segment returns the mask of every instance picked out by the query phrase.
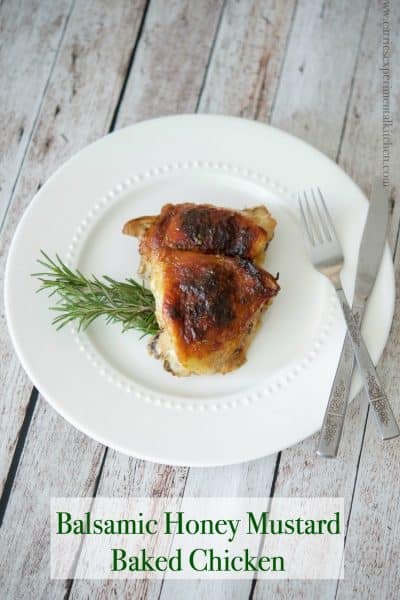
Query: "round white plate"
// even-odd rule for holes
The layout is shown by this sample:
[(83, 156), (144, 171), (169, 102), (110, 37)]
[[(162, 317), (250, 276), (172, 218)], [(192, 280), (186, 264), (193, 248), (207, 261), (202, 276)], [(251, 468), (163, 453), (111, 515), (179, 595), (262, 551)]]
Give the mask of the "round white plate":
[[(367, 211), (367, 201), (357, 186), (333, 162), (303, 142), (279, 130), (253, 122), (228, 117), (187, 115), (150, 120), (118, 131), (87, 147), (56, 172), (34, 198), (19, 225), (7, 260), (5, 294), (6, 311), (11, 335), (21, 362), (37, 388), (59, 413), (81, 430), (101, 442), (130, 455), (168, 464), (206, 466), (239, 462), (274, 453), (309, 436), (320, 427), (345, 332), (344, 323), (334, 294), (327, 281), (313, 270), (306, 254), (297, 213), (296, 191), (319, 185), (325, 195), (343, 246), (345, 258), (343, 277), (346, 294), (352, 297), (359, 244)], [(248, 361), (240, 370), (224, 376), (177, 378), (164, 371), (161, 363), (147, 354), (147, 341), (134, 331), (122, 335), (118, 325), (93, 324), (86, 333), (78, 334), (71, 328), (57, 332), (52, 326), (47, 295), (34, 293), (39, 284), (29, 275), (39, 269), (35, 261), (41, 248), (52, 256), (56, 253), (86, 274), (109, 275), (119, 280), (136, 275), (139, 260), (137, 241), (120, 233), (125, 220), (145, 214), (157, 214), (164, 203), (206, 202), (237, 209), (265, 203), (279, 222), (267, 259), (267, 270), (280, 273), (281, 291), (268, 312), (248, 354)], [(394, 303), (394, 274), (388, 247), (367, 311), (363, 334), (375, 362), (384, 348), (392, 319)]]

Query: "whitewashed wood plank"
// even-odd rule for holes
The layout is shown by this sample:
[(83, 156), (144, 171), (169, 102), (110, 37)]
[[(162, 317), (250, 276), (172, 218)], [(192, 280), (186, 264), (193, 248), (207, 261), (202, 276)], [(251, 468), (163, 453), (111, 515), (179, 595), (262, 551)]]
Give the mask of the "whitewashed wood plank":
[[(2, 598), (63, 598), (68, 584), (65, 580), (50, 580), (50, 500), (51, 496), (76, 495), (83, 496), (92, 494), (93, 485), (101, 460), (103, 447), (73, 428), (65, 421), (46, 403), (42, 401), (41, 410), (36, 412), (32, 420), (31, 429), (23, 454), (17, 487), (5, 515), (2, 530), (2, 542), (0, 546), (0, 588)], [(46, 421), (48, 437), (45, 441), (42, 437), (43, 432), (42, 421)], [(84, 461), (84, 455), (90, 455), (91, 461)]]
[(285, 65), (284, 75), (281, 79), (273, 113), (272, 124), (312, 143), (331, 158), (336, 159), (344, 120), (347, 110), (347, 103), (355, 65), (359, 40), (368, 5), (364, 0), (357, 0), (351, 3), (344, 0), (329, 2), (322, 0), (311, 2), (300, 0), (297, 8), (296, 17), (288, 47)]
[[(337, 599), (342, 600), (374, 599), (378, 596), (383, 599), (393, 599), (398, 597), (400, 586), (400, 506), (399, 502), (400, 490), (400, 474), (399, 463), (400, 443), (398, 439), (383, 444), (378, 437), (373, 416), (369, 415), (361, 457), (353, 503), (348, 528), (345, 555), (344, 580), (339, 585)], [(400, 418), (399, 366), (400, 354), (400, 249), (398, 249), (396, 260), (397, 285), (396, 290), (397, 299), (395, 315), (390, 337), (378, 369), (395, 413)]]
[(0, 227), (3, 221), (12, 190), (17, 178), (40, 108), (43, 96), (62, 40), (72, 4), (72, 0), (39, 0), (25, 1), (5, 0), (1, 6), (0, 21), (0, 127), (2, 134), (0, 141)]
[(295, 13), (296, 2), (292, 0), (285, 0), (278, 2), (274, 0), (253, 0), (246, 2), (239, 2), (229, 0), (226, 5), (221, 25), (198, 111), (206, 113), (226, 114), (259, 120), (265, 122), (269, 120), (278, 83), (286, 46)]
[[(111, 7), (106, 0), (78, 0), (70, 20), (43, 106), (12, 201), (3, 232), (0, 237), (0, 272), (3, 273), (5, 260), (10, 242), (17, 224), (29, 202), (39, 187), (60, 164), (85, 145), (107, 132), (119, 95), (144, 6), (144, 0), (133, 3), (123, 0), (119, 0)], [(31, 391), (31, 384), (22, 369), (13, 351), (6, 327), (3, 309), (0, 324), (0, 360), (1, 368), (0, 429), (0, 494), (3, 487)], [(0, 283), (2, 295), (3, 279)]]
[[(239, 465), (210, 469), (191, 469), (188, 474), (188, 469), (170, 467), (132, 459), (111, 451), (105, 464), (98, 490), (98, 496), (163, 496), (180, 497), (184, 491), (186, 497), (196, 497), (214, 495), (216, 489), (219, 496), (246, 496), (250, 495), (269, 496), (271, 484), (271, 469), (275, 466), (272, 458)], [(163, 598), (202, 598), (211, 593), (213, 598), (247, 598), (251, 587), (251, 581), (236, 582), (170, 581), (164, 584), (160, 597), (161, 580), (117, 581), (110, 580), (105, 582), (75, 581), (71, 591), (71, 600), (86, 597), (105, 598), (114, 597)]]
[[(219, 497), (242, 497), (251, 496), (268, 497), (270, 494), (276, 459), (273, 455), (261, 460), (249, 462), (242, 464), (210, 469), (190, 469), (184, 491), (185, 497), (204, 497), (208, 496)], [(168, 580), (164, 581), (160, 598), (167, 600), (184, 600), (188, 598), (196, 598), (196, 600), (221, 599), (231, 600), (249, 598), (252, 585), (252, 579), (242, 580), (214, 580), (206, 581), (199, 579), (195, 580), (181, 581)]]
[(134, 67), (131, 71), (117, 123), (117, 127), (123, 127), (137, 121), (169, 114), (195, 111), (210, 51), (218, 25), (223, 4), (223, 0), (202, 0), (202, 2), (192, 2), (188, 0), (152, 0), (149, 9), (141, 42), (136, 55)]
[[(345, 500), (345, 512), (349, 515), (354, 487), (358, 472), (358, 460), (362, 451), (361, 465), (366, 454), (365, 464), (374, 465), (376, 470), (385, 472), (387, 462), (391, 475), (397, 467), (392, 443), (377, 450), (376, 431), (369, 424), (363, 441), (364, 424), (367, 412), (366, 402), (361, 393), (351, 405), (346, 419), (340, 453), (335, 461), (326, 461), (315, 456), (317, 435), (282, 453), (275, 491), (276, 496), (343, 496)], [(377, 2), (371, 2), (354, 80), (354, 87), (346, 119), (342, 142), (337, 152), (340, 163), (345, 169), (366, 192), (370, 191), (372, 177), (380, 169), (381, 161), (380, 149), (381, 85), (379, 70), (380, 53), (379, 30), (379, 10)], [(382, 549), (393, 555), (398, 551), (393, 533), (383, 527), (378, 537), (365, 526), (368, 518), (365, 501), (362, 497), (355, 496), (353, 507), (355, 518), (354, 526), (349, 529), (346, 548), (352, 543), (350, 553), (346, 550), (345, 574), (346, 580), (339, 588), (339, 598), (375, 598), (382, 585), (382, 578), (371, 578), (369, 558), (374, 551), (377, 557)], [(268, 586), (268, 592), (283, 598), (330, 598), (335, 596), (336, 582), (282, 582), (281, 584)], [(398, 329), (393, 329), (385, 357), (389, 373), (384, 375), (384, 382), (399, 414), (398, 391), (393, 380), (398, 369), (398, 358), (393, 350), (398, 344), (399, 337)], [(375, 481), (375, 492), (385, 506), (381, 507), (382, 515), (389, 511), (397, 491), (392, 496), (393, 482), (398, 480), (394, 476), (392, 481), (382, 488), (382, 481)], [(393, 196), (396, 201), (392, 217), (390, 239), (394, 240), (399, 224), (398, 189), (398, 177), (393, 183)], [(258, 582), (254, 598), (262, 598), (266, 587)], [(393, 97), (399, 97), (398, 82), (393, 82)], [(364, 475), (367, 482), (370, 475), (366, 467)], [(369, 582), (363, 590), (362, 580)], [(319, 140), (310, 139), (317, 145)], [(332, 157), (336, 152), (332, 146)], [(368, 498), (372, 501), (372, 490)], [(393, 150), (393, 157), (396, 152), (396, 146)]]
[[(184, 488), (187, 472), (185, 468), (176, 468), (134, 459), (110, 450), (104, 468), (98, 490), (98, 496), (114, 497), (179, 497)], [(70, 600), (85, 598), (107, 599), (111, 597), (120, 598), (158, 598), (161, 584), (161, 580), (109, 580), (104, 582), (84, 580), (75, 580), (71, 590)]]

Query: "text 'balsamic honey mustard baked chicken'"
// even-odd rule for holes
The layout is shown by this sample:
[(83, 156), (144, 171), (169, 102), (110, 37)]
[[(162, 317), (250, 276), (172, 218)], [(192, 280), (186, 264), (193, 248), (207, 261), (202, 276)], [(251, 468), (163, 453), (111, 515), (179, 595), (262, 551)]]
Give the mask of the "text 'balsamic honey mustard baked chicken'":
[(273, 237), (276, 222), (264, 206), (238, 211), (202, 204), (165, 204), (159, 216), (145, 216), (126, 222), (122, 233), (140, 238), (141, 273), (154, 295), (156, 303), (156, 315), (160, 331), (148, 346), (155, 357), (163, 360), (165, 369), (176, 375), (226, 373), (239, 367), (246, 361), (246, 352), (262, 315), (280, 289), (276, 278), (261, 268), (267, 246)]

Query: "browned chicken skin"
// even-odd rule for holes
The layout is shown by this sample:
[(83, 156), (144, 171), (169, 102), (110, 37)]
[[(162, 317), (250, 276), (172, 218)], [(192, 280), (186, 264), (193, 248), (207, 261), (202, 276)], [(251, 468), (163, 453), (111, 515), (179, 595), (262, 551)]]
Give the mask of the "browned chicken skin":
[(240, 366), (246, 359), (246, 352), (260, 319), (260, 315), (280, 289), (274, 277), (253, 263), (263, 259), (265, 249), (272, 237), (276, 223), (263, 206), (240, 212), (203, 205), (186, 204), (165, 205), (158, 217), (144, 217), (130, 221), (124, 227), (123, 232), (141, 238), (140, 251), (142, 258), (141, 270), (156, 297), (156, 315), (161, 331), (150, 344), (150, 351), (158, 358), (163, 359), (165, 368), (176, 375), (226, 373)]
[(264, 250), (272, 238), (276, 222), (264, 207), (257, 207), (239, 212), (206, 204), (200, 205), (189, 203), (174, 205), (168, 204), (163, 207), (158, 217), (142, 217), (126, 222), (122, 232), (142, 239), (140, 251), (142, 256), (161, 248), (195, 251), (208, 254), (215, 254), (231, 256), (238, 256), (252, 260), (264, 257)]

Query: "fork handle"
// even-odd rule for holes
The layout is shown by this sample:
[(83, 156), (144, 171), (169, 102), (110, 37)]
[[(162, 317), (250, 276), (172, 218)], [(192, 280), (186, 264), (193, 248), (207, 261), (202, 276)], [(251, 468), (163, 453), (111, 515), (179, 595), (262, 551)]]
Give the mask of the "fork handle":
[(353, 347), (356, 360), (359, 367), (364, 387), (366, 391), (370, 405), (373, 411), (381, 436), (383, 440), (391, 439), (400, 435), (400, 431), (390, 405), (377, 374), (373, 363), (361, 334), (360, 328), (353, 314), (342, 289), (340, 288), (335, 290), (339, 298)]
[(353, 348), (349, 333), (346, 334), (334, 380), (331, 390), (317, 446), (317, 455), (326, 458), (336, 458), (342, 433), (350, 390), (352, 374), (355, 362)]

